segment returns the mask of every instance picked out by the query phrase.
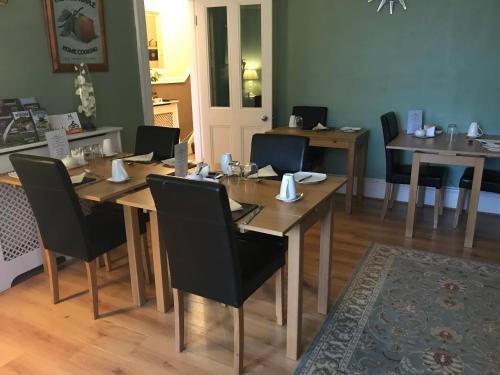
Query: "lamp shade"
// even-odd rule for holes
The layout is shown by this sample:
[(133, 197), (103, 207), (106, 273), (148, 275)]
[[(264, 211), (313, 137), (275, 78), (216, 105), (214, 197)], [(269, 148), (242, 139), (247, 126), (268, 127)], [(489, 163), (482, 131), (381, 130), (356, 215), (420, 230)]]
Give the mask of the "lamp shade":
[(243, 73), (243, 79), (246, 80), (257, 80), (259, 79), (257, 71), (254, 69), (245, 69)]

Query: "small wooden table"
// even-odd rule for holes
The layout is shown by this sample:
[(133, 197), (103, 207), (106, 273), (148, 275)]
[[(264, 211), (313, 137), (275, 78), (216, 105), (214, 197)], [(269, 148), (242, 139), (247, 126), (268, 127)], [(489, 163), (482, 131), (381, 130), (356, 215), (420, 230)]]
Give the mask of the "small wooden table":
[(305, 130), (296, 128), (284, 127), (279, 127), (266, 132), (272, 134), (280, 134), (302, 136), (310, 138), (310, 146), (327, 148), (342, 149), (347, 150), (347, 173), (346, 196), (346, 211), (349, 215), (352, 211), (352, 200), (354, 188), (355, 164), (357, 158), (357, 198), (361, 201), (364, 195), (365, 182), (366, 160), (369, 131), (365, 129), (356, 132), (350, 133), (343, 132), (337, 129), (319, 131)]
[[(97, 160), (83, 167), (75, 168), (69, 171), (69, 175), (77, 175), (81, 173), (86, 169), (90, 171), (90, 174), (98, 179), (94, 182), (76, 187), (75, 190), (79, 198), (95, 202), (113, 201), (118, 197), (135, 190), (143, 188), (147, 185), (146, 180), (146, 175), (153, 174), (168, 175), (174, 173), (174, 169), (167, 167), (160, 163), (145, 164), (135, 163), (129, 164), (125, 163), (125, 167), (131, 179), (127, 182), (115, 184), (105, 180), (111, 176), (111, 165), (113, 159), (125, 157), (130, 154), (121, 154), (111, 158), (106, 158)], [(144, 277), (142, 264), (140, 236), (138, 222), (138, 214), (128, 206), (124, 208), (125, 221), (130, 224), (126, 225), (127, 239), (133, 239), (127, 241), (127, 246), (131, 280), (133, 301), (136, 306), (142, 306), (145, 302), (145, 290), (137, 285), (144, 285)], [(19, 179), (0, 174), (0, 183), (3, 183), (21, 187), (22, 185)], [(40, 249), (44, 249), (42, 241), (39, 241)]]
[[(330, 305), (328, 298), (330, 285), (332, 237), (333, 233), (333, 194), (346, 183), (346, 178), (330, 176), (324, 183), (310, 185), (298, 185), (298, 191), (304, 193), (304, 199), (292, 204), (280, 202), (274, 198), (279, 191), (280, 182), (266, 180), (259, 183), (252, 181), (240, 181), (236, 178), (224, 178), (223, 182), (230, 197), (238, 201), (259, 204), (265, 207), (248, 226), (243, 224), (244, 218), (237, 223), (240, 229), (265, 233), (276, 236), (288, 236), (288, 297), (287, 320), (287, 357), (296, 360), (301, 353), (302, 305), (304, 238), (304, 232), (320, 219), (321, 223), (318, 299), (318, 313), (326, 314)], [(158, 311), (167, 311), (171, 305), (170, 287), (165, 247), (160, 245), (161, 237), (158, 231), (158, 222), (155, 205), (149, 188), (118, 198), (117, 203), (122, 204), (129, 213), (126, 217), (127, 235), (132, 234), (137, 238), (127, 238), (130, 243), (138, 242), (138, 224), (136, 210), (143, 209), (150, 210), (152, 245)], [(144, 284), (134, 286), (133, 290), (144, 292)]]
[[(386, 147), (390, 149), (404, 150), (413, 152), (413, 157), (408, 208), (406, 223), (406, 237), (413, 238), (413, 233), (415, 210), (417, 195), (418, 179), (421, 163), (428, 163), (452, 165), (458, 165), (474, 167), (473, 185), (471, 191), (466, 231), (465, 236), (464, 247), (471, 248), (473, 245), (477, 214), (478, 205), (485, 158), (496, 158), (500, 157), (500, 153), (491, 152), (482, 147), (478, 141), (469, 141), (464, 134), (458, 134), (451, 143), (448, 136), (445, 133), (434, 138), (424, 139), (420, 139), (411, 135), (401, 134), (392, 141)], [(496, 139), (500, 140), (499, 136), (486, 136), (485, 134), (484, 139)]]

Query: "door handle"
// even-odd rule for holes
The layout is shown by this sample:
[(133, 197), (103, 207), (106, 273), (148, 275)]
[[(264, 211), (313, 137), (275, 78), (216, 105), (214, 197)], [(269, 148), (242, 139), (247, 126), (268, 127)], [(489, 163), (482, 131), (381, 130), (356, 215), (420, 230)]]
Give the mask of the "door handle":
[(268, 116), (267, 115), (263, 115), (261, 118), (262, 121), (265, 122), (268, 120)]

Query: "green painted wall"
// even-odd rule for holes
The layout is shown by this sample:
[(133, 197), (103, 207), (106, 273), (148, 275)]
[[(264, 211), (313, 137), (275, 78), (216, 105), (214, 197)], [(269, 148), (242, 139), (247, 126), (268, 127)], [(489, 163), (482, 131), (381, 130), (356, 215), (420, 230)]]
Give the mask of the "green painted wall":
[[(381, 178), (385, 175), (383, 145), (379, 117), (383, 113), (392, 109), (399, 115), (401, 126), (406, 129), (407, 110), (424, 109), (426, 122), (444, 125), (455, 123), (465, 132), (471, 121), (478, 121), (487, 132), (500, 134), (500, 0), (407, 0), (408, 9), (405, 13), (398, 7), (395, 15), (389, 16), (387, 7), (383, 13), (377, 14), (378, 0), (371, 4), (364, 0), (275, 0), (274, 13), (275, 124), (286, 124), (293, 104), (324, 105), (329, 107), (329, 126), (345, 125), (360, 126), (370, 129), (370, 138), (367, 176)], [(337, 170), (338, 165), (345, 165), (342, 152), (330, 152), (327, 161), (330, 170)], [(456, 184), (462, 168), (452, 170), (450, 184)]]
[[(0, 7), (0, 98), (35, 96), (39, 101), (51, 114), (68, 112), (76, 110), (77, 98), (74, 94), (73, 80), (75, 75), (71, 73), (52, 73), (43, 9), (43, 2), (39, 0), (11, 0), (7, 5)], [(98, 126), (120, 126), (124, 128), (124, 147), (128, 150), (132, 150), (136, 126), (142, 122), (142, 109), (141, 105), (134, 20), (132, 1), (114, 0), (105, 0), (104, 4), (109, 63), (109, 73), (92, 73), (97, 99), (97, 118)]]

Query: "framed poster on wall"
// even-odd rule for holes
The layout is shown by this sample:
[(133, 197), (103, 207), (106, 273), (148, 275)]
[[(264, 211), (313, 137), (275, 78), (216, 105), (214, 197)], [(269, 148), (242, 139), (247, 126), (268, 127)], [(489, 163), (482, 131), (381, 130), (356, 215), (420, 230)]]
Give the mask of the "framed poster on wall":
[(82, 62), (88, 65), (90, 71), (108, 71), (108, 62), (104, 21), (103, 0), (44, 0), (45, 16), (53, 69), (54, 72), (74, 72), (74, 66)]

